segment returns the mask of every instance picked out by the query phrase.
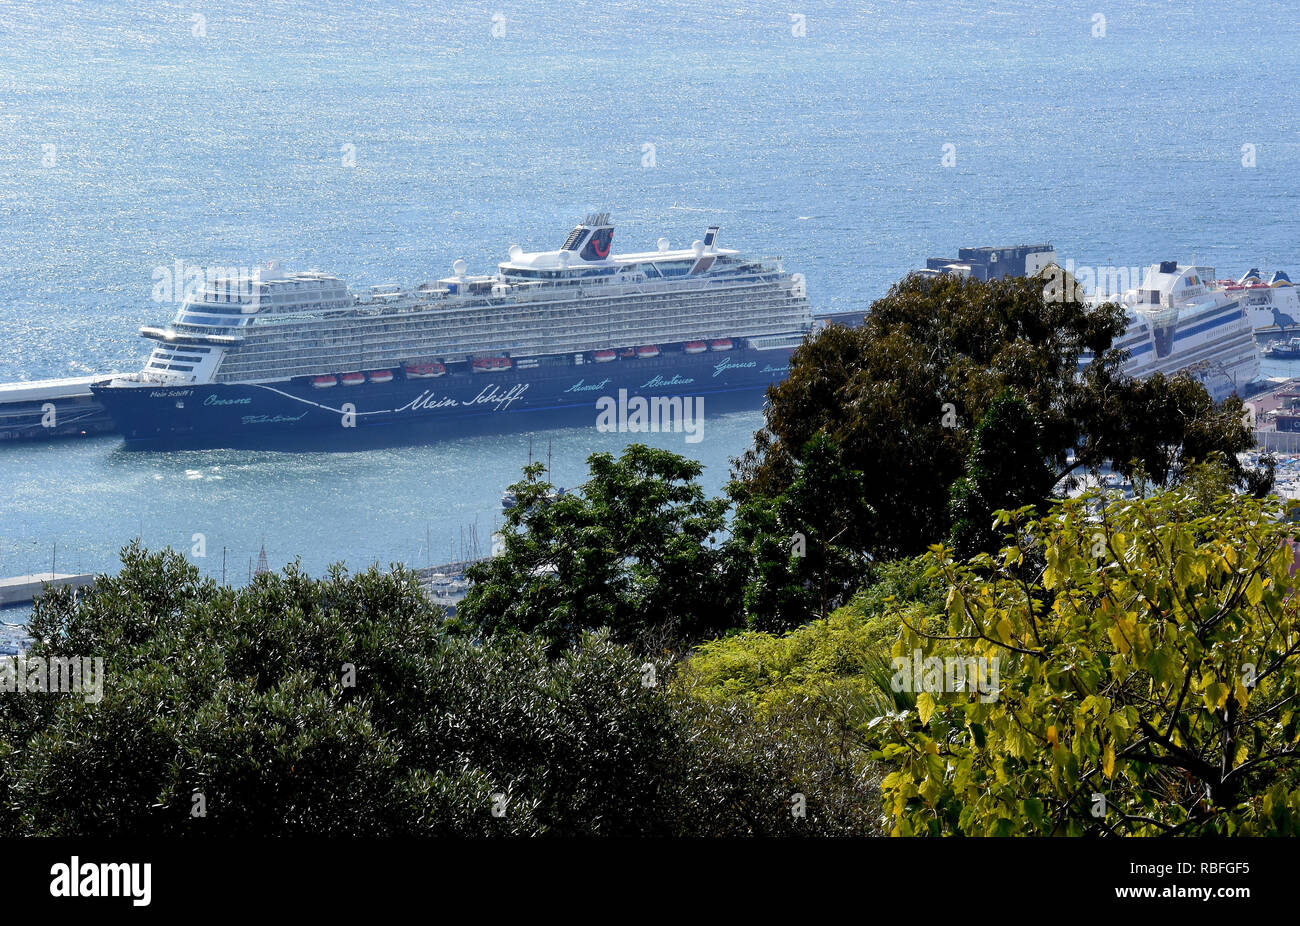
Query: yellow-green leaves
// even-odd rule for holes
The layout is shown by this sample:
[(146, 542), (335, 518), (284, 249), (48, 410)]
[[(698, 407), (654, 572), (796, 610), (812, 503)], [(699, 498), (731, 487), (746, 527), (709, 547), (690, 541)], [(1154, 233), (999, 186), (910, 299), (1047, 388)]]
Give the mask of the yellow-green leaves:
[(1229, 688), (1220, 682), (1215, 681), (1203, 686), (1202, 696), (1204, 705), (1208, 710), (1217, 710), (1225, 705), (1229, 692)]
[(933, 696), (928, 692), (922, 692), (916, 696), (916, 707), (920, 721), (923, 725), (928, 724), (935, 708), (935, 704)]
[(1258, 605), (1262, 599), (1263, 595), (1264, 585), (1263, 580), (1259, 572), (1255, 572), (1246, 587), (1245, 592), (1247, 603), (1252, 606)]
[(997, 637), (1003, 644), (1011, 644), (1014, 640), (1014, 631), (1008, 616), (1004, 616), (998, 621), (996, 631)]
[[(1300, 833), (1300, 753), (1292, 752), (1300, 733), (1300, 657), (1292, 651), (1300, 634), (1300, 579), (1289, 576), (1288, 529), (1270, 503), (1242, 496), (1205, 497), (1175, 491), (1107, 503), (1104, 525), (1087, 500), (1069, 500), (1022, 532), (1017, 550), (976, 563), (942, 563), (949, 584), (944, 635), (907, 641), (924, 644), (927, 657), (998, 657), (1001, 673), (999, 698), (990, 703), (958, 701), (948, 694), (917, 697), (918, 724), (891, 728), (908, 749), (909, 781), (925, 788), (925, 802), (897, 803), (898, 786), (885, 783), (887, 807), (902, 808), (896, 831), (978, 834), (997, 832), (1158, 834), (1170, 826), (1189, 834)], [(1127, 815), (1092, 816), (1087, 794), (1104, 791), (1108, 806), (1130, 808)], [(1094, 537), (1103, 532), (1106, 557), (1095, 554)], [(1252, 776), (1230, 775), (1249, 762)]]

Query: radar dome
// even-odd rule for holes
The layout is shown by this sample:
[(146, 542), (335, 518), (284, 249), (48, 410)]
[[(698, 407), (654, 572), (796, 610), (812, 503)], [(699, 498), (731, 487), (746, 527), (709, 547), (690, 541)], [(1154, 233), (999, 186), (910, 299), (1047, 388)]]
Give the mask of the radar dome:
[(660, 237), (657, 242), (657, 245), (659, 252), (666, 252), (669, 248), (670, 244), (669, 239), (665, 237)]
[(692, 248), (697, 258), (698, 257), (702, 256), (705, 247), (703, 241), (697, 239), (692, 244)]
[(462, 259), (458, 259), (453, 264), (453, 272), (455, 276), (462, 277), (466, 275), (468, 266), (466, 261)]
[(512, 261), (518, 261), (523, 254), (523, 250), (519, 245), (515, 244), (509, 247), (508, 254)]

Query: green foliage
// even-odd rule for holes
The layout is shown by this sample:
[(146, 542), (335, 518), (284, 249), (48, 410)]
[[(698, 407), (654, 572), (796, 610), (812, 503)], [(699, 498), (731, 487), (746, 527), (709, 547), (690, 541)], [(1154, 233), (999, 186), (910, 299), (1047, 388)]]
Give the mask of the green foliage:
[[(933, 571), (948, 585), (944, 628), (920, 628), (905, 620), (894, 656), (997, 659), (999, 689), (994, 700), (961, 691), (918, 692), (915, 708), (877, 721), (881, 757), (894, 767), (882, 783), (895, 834), (1295, 834), (1300, 831), (1300, 710), (1297, 706), (1300, 626), (1290, 570), (1293, 558), (1277, 506), (1237, 494), (1199, 499), (1191, 488), (1100, 506), (1092, 497), (1064, 502), (1046, 517), (1034, 519), (1025, 511), (1002, 516), (1016, 541), (997, 554), (959, 563), (944, 547), (930, 553)], [(1035, 581), (1025, 581), (1023, 564), (1038, 555), (1046, 565)]]
[(1002, 536), (994, 527), (995, 511), (1017, 509), (1026, 505), (1045, 506), (1054, 485), (1055, 475), (1048, 465), (1037, 420), (1025, 402), (1006, 389), (993, 403), (976, 428), (973, 444), (965, 475), (952, 486), (951, 509), (953, 521), (951, 543), (959, 557), (968, 557), (979, 552), (993, 552), (1001, 546)]
[(848, 603), (824, 619), (817, 619), (783, 634), (755, 631), (738, 633), (700, 645), (680, 667), (677, 684), (703, 703), (744, 705), (764, 719), (804, 725), (815, 725), (828, 717), (872, 718), (885, 710), (910, 706), (913, 699), (905, 692), (896, 694), (889, 686), (888, 654), (900, 628), (899, 611), (920, 615), (943, 604), (942, 584), (927, 573), (928, 561), (921, 558), (875, 565), (871, 582)]
[(701, 464), (663, 450), (633, 444), (617, 460), (604, 453), (589, 457), (590, 479), (579, 491), (551, 500), (552, 487), (540, 479), (542, 469), (535, 465), (513, 489), (518, 503), (506, 516), (500, 554), (470, 570), (474, 585), (459, 609), (460, 620), (483, 633), (521, 632), (537, 634), (558, 647), (572, 645), (585, 631), (609, 627), (614, 640), (654, 652), (678, 647), (731, 627), (739, 610), (739, 593), (722, 548), (712, 538), (726, 526), (727, 501), (706, 498), (698, 482)]
[[(770, 389), (765, 427), (757, 434), (755, 447), (738, 462), (736, 474), (751, 497), (778, 498), (797, 478), (804, 448), (820, 432), (841, 449), (843, 467), (868, 475), (860, 505), (874, 514), (869, 547), (855, 550), (882, 559), (914, 555), (950, 535), (952, 486), (965, 474), (975, 434), (997, 397), (1006, 390), (1023, 402), (1035, 423), (1044, 460), (1052, 467), (1051, 485), (1076, 467), (1091, 468), (1110, 460), (1141, 467), (1162, 485), (1177, 481), (1187, 464), (1219, 452), (1235, 467), (1236, 453), (1252, 443), (1236, 399), (1215, 407), (1199, 384), (1186, 377), (1154, 377), (1138, 384), (1120, 373), (1124, 358), (1111, 344), (1125, 328), (1123, 309), (1115, 305), (1092, 307), (1074, 299), (1074, 287), (1046, 288), (1041, 277), (982, 282), (951, 277), (927, 278), (913, 275), (875, 302), (862, 328), (827, 327), (795, 351), (788, 378)], [(1237, 484), (1246, 485), (1251, 475), (1238, 470)], [(1080, 373), (1078, 361), (1088, 354), (1093, 358)], [(1066, 462), (1070, 450), (1079, 449), (1074, 464)]]
[[(719, 835), (865, 832), (878, 814), (878, 798), (794, 735), (726, 706), (708, 706), (677, 694), (647, 671), (645, 660), (604, 635), (585, 635), (553, 656), (544, 640), (516, 634), (477, 643), (444, 632), (440, 613), (420, 594), (412, 573), (370, 571), (351, 577), (336, 567), (323, 579), (310, 579), (294, 566), (235, 591), (205, 580), (179, 554), (124, 550), (122, 572), (78, 594), (60, 589), (37, 601), (32, 655), (101, 655), (107, 664), (103, 700), (93, 704), (76, 695), (0, 694), (0, 833), (49, 835), (493, 835), (574, 834)], [(789, 812), (793, 792), (809, 796), (806, 819)], [(195, 794), (201, 794), (206, 815), (196, 815)]]
[(740, 703), (749, 706), (760, 718), (814, 724), (829, 717), (850, 730), (857, 730), (860, 725), (894, 706), (892, 698), (878, 687), (879, 667), (897, 633), (898, 620), (877, 614), (865, 615), (851, 605), (782, 635), (750, 630), (701, 645), (682, 666), (678, 684), (705, 703)]
[(938, 606), (943, 600), (936, 582), (924, 575), (924, 565), (917, 561), (899, 561), (874, 567), (872, 583), (843, 608), (782, 635), (750, 631), (700, 645), (681, 666), (673, 685), (700, 703), (750, 713), (757, 721), (797, 734), (808, 756), (816, 756), (818, 769), (829, 765), (855, 780), (876, 783), (878, 766), (869, 757), (867, 728), (881, 714), (913, 708), (915, 700), (910, 693), (893, 691), (888, 651), (899, 632), (899, 611), (920, 619), (927, 606)]
[(735, 559), (737, 573), (745, 577), (744, 602), (746, 621), (751, 628), (775, 632), (786, 631), (816, 617), (824, 617), (848, 600), (866, 575), (866, 558), (859, 551), (868, 548), (873, 515), (864, 501), (865, 479), (862, 473), (844, 466), (840, 449), (823, 435), (816, 435), (804, 449), (790, 486), (774, 498), (754, 494), (743, 484), (734, 482), (728, 487), (737, 508), (729, 552)]
[(1106, 397), (1110, 407), (1098, 417), (1082, 456), (1091, 458), (1103, 452), (1126, 477), (1140, 471), (1159, 487), (1183, 482), (1192, 466), (1216, 456), (1229, 468), (1234, 484), (1260, 497), (1272, 489), (1272, 470), (1267, 461), (1264, 472), (1245, 471), (1236, 456), (1255, 447), (1252, 431), (1243, 422), (1244, 405), (1238, 397), (1231, 397), (1216, 405), (1201, 385), (1184, 374), (1168, 378), (1158, 373), (1146, 379), (1125, 384), (1125, 388)]

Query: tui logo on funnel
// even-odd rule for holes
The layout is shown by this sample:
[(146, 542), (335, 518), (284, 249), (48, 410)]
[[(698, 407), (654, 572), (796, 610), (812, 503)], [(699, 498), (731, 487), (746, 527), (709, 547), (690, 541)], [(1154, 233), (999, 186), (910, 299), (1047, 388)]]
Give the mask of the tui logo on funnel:
[(590, 261), (604, 260), (610, 255), (614, 228), (606, 226), (595, 229), (591, 235), (580, 255), (583, 260)]

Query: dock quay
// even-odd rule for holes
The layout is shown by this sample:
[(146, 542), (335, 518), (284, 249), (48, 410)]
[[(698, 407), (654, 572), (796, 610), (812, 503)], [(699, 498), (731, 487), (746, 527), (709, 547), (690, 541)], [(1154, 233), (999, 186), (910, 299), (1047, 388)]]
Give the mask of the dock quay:
[(90, 384), (113, 377), (116, 373), (87, 376), (6, 383), (0, 384), (0, 441), (26, 441), (89, 436), (116, 432), (116, 426), (106, 410), (90, 391)]
[(92, 574), (42, 573), (0, 579), (0, 607), (31, 603), (35, 597), (43, 592), (46, 586), (82, 588), (93, 583), (96, 577)]

